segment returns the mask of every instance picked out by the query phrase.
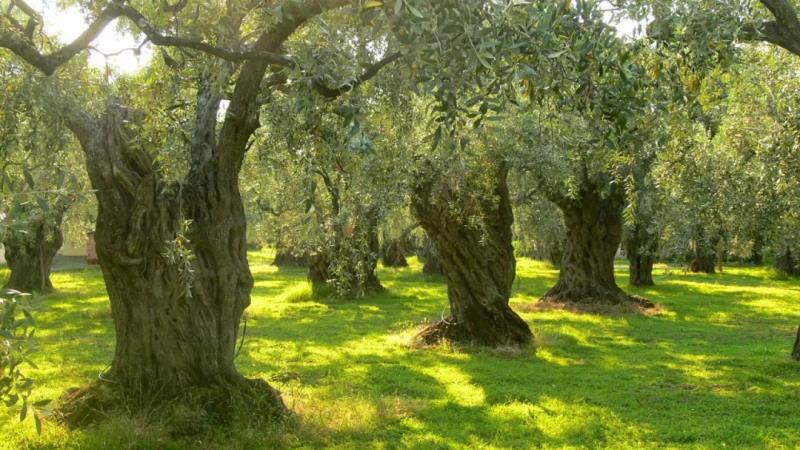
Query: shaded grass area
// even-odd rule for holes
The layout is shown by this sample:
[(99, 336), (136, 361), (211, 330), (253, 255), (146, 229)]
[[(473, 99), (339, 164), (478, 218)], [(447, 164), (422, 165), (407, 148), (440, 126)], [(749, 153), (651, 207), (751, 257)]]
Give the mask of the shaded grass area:
[[(408, 347), (409, 339), (422, 324), (447, 312), (444, 279), (420, 275), (420, 266), (413, 258), (408, 269), (381, 269), (380, 276), (388, 292), (360, 299), (314, 300), (302, 269), (276, 269), (267, 251), (251, 257), (256, 284), (248, 313), (246, 338), (236, 363), (247, 376), (266, 378), (283, 392), (287, 404), (299, 415), (296, 427), (240, 425), (192, 440), (175, 440), (145, 417), (130, 419), (117, 417), (96, 428), (71, 433), (50, 423), (39, 438), (30, 422), (19, 424), (10, 414), (0, 413), (0, 448), (407, 448), (658, 447), (800, 447), (800, 365), (788, 357), (795, 329), (800, 320), (800, 282), (772, 279), (764, 268), (731, 267), (719, 275), (694, 275), (661, 265), (656, 271), (656, 287), (628, 290), (663, 304), (666, 312), (658, 317), (630, 316), (605, 317), (557, 311), (521, 312), (534, 331), (537, 349), (522, 354), (474, 349), (459, 351), (445, 347), (421, 350)], [(88, 269), (54, 274), (58, 294), (34, 299), (39, 328), (37, 335), (37, 398), (55, 398), (67, 388), (89, 382), (109, 363), (113, 350), (113, 328), (99, 270)], [(521, 259), (512, 304), (520, 312), (553, 284), (558, 272), (547, 264)], [(624, 266), (618, 267), (618, 282), (628, 284)]]

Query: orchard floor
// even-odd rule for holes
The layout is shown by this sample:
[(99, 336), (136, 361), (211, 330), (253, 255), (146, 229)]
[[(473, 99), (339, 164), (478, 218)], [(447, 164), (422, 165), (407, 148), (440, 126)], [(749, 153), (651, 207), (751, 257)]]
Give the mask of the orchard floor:
[[(373, 297), (322, 302), (311, 299), (303, 269), (278, 269), (268, 264), (270, 255), (265, 252), (250, 255), (256, 284), (247, 318), (247, 336), (236, 364), (245, 375), (270, 379), (299, 418), (295, 427), (279, 429), (239, 425), (191, 440), (171, 439), (160, 425), (141, 418), (113, 417), (98, 427), (71, 432), (47, 422), (41, 436), (36, 435), (31, 419), (20, 424), (12, 413), (0, 408), (0, 448), (76, 448), (99, 449), (130, 448), (244, 449), (271, 448), (535, 448), (539, 447), (684, 448), (800, 448), (800, 365), (788, 357), (800, 316), (800, 281), (774, 280), (764, 268), (728, 267), (722, 275), (694, 275), (663, 266), (656, 269), (656, 287), (628, 290), (663, 304), (666, 312), (658, 317), (630, 316), (604, 317), (558, 311), (521, 312), (536, 334), (536, 349), (520, 355), (476, 349), (457, 351), (449, 348), (413, 349), (406, 344), (420, 325), (443, 314), (447, 299), (443, 279), (422, 276), (414, 260), (410, 269), (382, 269), (379, 275), (389, 291)], [(54, 398), (70, 387), (86, 384), (105, 368), (113, 353), (113, 327), (99, 269), (55, 273), (58, 294), (33, 299), (38, 326), (35, 359), (40, 368), (29, 372), (37, 379), (36, 398)], [(523, 311), (554, 282), (557, 272), (547, 264), (521, 259), (512, 306)], [(619, 265), (618, 282), (628, 284), (623, 265)]]

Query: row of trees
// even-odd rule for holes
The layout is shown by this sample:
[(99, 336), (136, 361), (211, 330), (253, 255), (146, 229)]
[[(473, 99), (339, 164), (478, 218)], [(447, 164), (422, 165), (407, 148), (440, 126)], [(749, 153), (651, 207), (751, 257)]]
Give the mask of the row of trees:
[[(264, 415), (279, 416), (287, 412), (278, 392), (265, 382), (245, 379), (233, 364), (240, 320), (249, 303), (253, 281), (247, 262), (247, 217), (267, 217), (260, 224), (279, 247), (309, 258), (309, 279), (350, 296), (381, 289), (375, 270), (382, 226), (401, 238), (418, 224), (432, 241), (447, 280), (451, 316), (420, 333), (425, 343), (444, 339), (494, 346), (527, 344), (533, 337), (528, 326), (508, 305), (515, 270), (512, 205), (517, 199), (543, 198), (560, 211), (566, 238), (548, 246), (562, 245), (559, 280), (543, 300), (576, 304), (652, 305), (621, 290), (614, 281), (613, 262), (627, 223), (632, 229), (625, 246), (636, 262), (637, 279), (647, 279), (653, 256), (656, 216), (671, 203), (650, 196), (692, 199), (691, 183), (717, 155), (697, 126), (717, 102), (697, 85), (725, 73), (726, 60), (738, 55), (735, 39), (765, 40), (796, 52), (797, 15), (790, 2), (763, 0), (775, 21), (762, 22), (744, 9), (704, 9), (705, 4), (619, 4), (631, 14), (655, 18), (648, 31), (652, 39), (629, 40), (619, 37), (598, 6), (588, 1), (536, 4), (474, 0), (410, 1), (289, 0), (275, 4), (244, 0), (171, 4), (143, 1), (75, 2), (87, 12), (91, 24), (75, 41), (64, 45), (40, 33), (41, 19), (23, 0), (14, 0), (0, 17), (1, 60), (20, 81), (19, 98), (39, 101), (72, 135), (47, 127), (58, 141), (37, 149), (21, 144), (22, 153), (52, 158), (77, 140), (97, 202), (96, 243), (116, 329), (116, 348), (110, 368), (103, 377), (128, 398), (177, 398), (199, 390), (211, 397), (209, 413), (230, 418), (237, 398), (257, 399)], [(157, 47), (160, 56), (138, 74), (101, 84), (80, 56), (105, 27), (114, 21)], [(7, 125), (12, 142), (42, 123), (25, 106)], [(660, 184), (659, 170), (673, 160), (682, 167), (669, 186)], [(797, 150), (796, 129), (786, 128), (784, 152)], [(775, 124), (793, 123), (787, 110), (770, 111)], [(704, 228), (695, 240), (715, 246), (714, 230)], [(29, 188), (36, 189), (35, 171), (19, 169)], [(741, 144), (738, 135), (715, 132)], [(410, 204), (410, 217), (397, 211)], [(58, 183), (53, 190), (76, 191)], [(48, 76), (24, 75), (35, 69)], [(699, 207), (686, 200), (674, 205)]]

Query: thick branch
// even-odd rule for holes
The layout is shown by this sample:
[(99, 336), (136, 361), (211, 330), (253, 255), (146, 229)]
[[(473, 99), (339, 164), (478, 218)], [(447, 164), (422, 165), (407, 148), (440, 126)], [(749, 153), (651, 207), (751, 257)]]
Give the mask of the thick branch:
[(214, 46), (199, 40), (165, 35), (157, 30), (143, 15), (133, 8), (124, 4), (124, 0), (113, 0), (86, 29), (82, 34), (71, 43), (50, 54), (43, 54), (25, 36), (11, 30), (13, 23), (9, 17), (0, 17), (0, 47), (7, 48), (44, 73), (50, 75), (77, 54), (88, 48), (109, 23), (119, 17), (127, 17), (142, 31), (153, 44), (160, 46), (188, 48), (200, 51), (230, 61), (239, 62), (247, 60), (261, 60), (274, 65), (289, 66), (293, 64), (288, 56), (264, 50), (250, 49), (239, 51)]
[[(255, 59), (250, 59), (242, 66), (220, 136), (219, 144), (222, 154), (222, 166), (239, 168), (247, 147), (247, 142), (259, 124), (258, 111), (260, 105), (258, 97), (268, 66), (267, 62)], [(260, 35), (252, 49), (257, 52), (278, 52), (284, 43), (299, 27), (310, 19), (326, 11), (350, 4), (357, 4), (356, 0), (308, 0), (289, 6), (284, 12), (283, 20)]]
[(759, 0), (770, 12), (774, 17), (776, 21), (768, 21), (761, 24), (756, 27), (747, 27), (743, 30), (745, 39), (754, 40), (761, 40), (779, 46), (800, 57), (800, 20), (796, 10), (789, 0)]
[(161, 33), (140, 13), (136, 10), (128, 6), (120, 6), (120, 15), (128, 18), (135, 23), (138, 28), (146, 35), (153, 44), (160, 46), (188, 48), (200, 51), (229, 61), (238, 62), (251, 59), (262, 60), (271, 64), (282, 66), (288, 66), (292, 65), (291, 59), (287, 56), (267, 51), (249, 50), (238, 51), (214, 46), (198, 40), (174, 36), (168, 36)]
[(0, 18), (0, 46), (9, 49), (30, 64), (48, 75), (54, 73), (56, 69), (68, 61), (77, 54), (86, 49), (92, 42), (105, 28), (109, 23), (119, 16), (118, 10), (124, 0), (115, 0), (109, 4), (87, 28), (84, 32), (71, 43), (48, 55), (43, 54), (30, 42), (22, 36), (10, 30), (6, 22), (8, 18)]
[(363, 73), (351, 81), (337, 88), (331, 88), (325, 85), (321, 82), (314, 82), (313, 87), (318, 93), (327, 98), (332, 99), (337, 97), (356, 88), (356, 87), (372, 78), (385, 66), (397, 60), (401, 57), (401, 53), (392, 53), (379, 61), (366, 67)]

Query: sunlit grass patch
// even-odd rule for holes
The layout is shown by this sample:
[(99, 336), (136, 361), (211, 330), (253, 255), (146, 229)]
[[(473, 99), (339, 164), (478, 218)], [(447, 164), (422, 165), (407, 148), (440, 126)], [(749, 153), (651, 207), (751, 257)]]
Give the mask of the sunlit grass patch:
[[(410, 257), (410, 268), (379, 270), (385, 293), (355, 299), (313, 298), (304, 269), (271, 267), (272, 252), (253, 252), (251, 257), (255, 286), (246, 321), (248, 327), (236, 364), (247, 376), (264, 378), (279, 389), (298, 418), (292, 426), (239, 424), (195, 439), (173, 438), (157, 425), (134, 418), (114, 417), (98, 427), (72, 432), (50, 423), (39, 438), (30, 423), (18, 424), (12, 410), (0, 412), (0, 448), (226, 448), (434, 448), (548, 448), (579, 447), (647, 448), (797, 447), (800, 443), (800, 418), (795, 412), (800, 400), (800, 366), (787, 357), (800, 315), (797, 301), (800, 281), (771, 279), (766, 268), (726, 267), (722, 275), (696, 275), (668, 265), (657, 265), (654, 287), (628, 288), (625, 267), (618, 268), (618, 283), (628, 291), (663, 304), (668, 312), (658, 317), (575, 314), (560, 310), (526, 311), (521, 307), (538, 299), (557, 279), (557, 269), (546, 263), (520, 259), (511, 304), (532, 327), (536, 346), (517, 354), (444, 345), (421, 349), (408, 345), (416, 330), (447, 312), (445, 279), (421, 275), (419, 261)], [(114, 329), (99, 269), (55, 273), (56, 294), (32, 299), (39, 326), (34, 357), (40, 368), (29, 372), (38, 380), (35, 398), (56, 398), (69, 387), (89, 383), (108, 365), (113, 353)]]

